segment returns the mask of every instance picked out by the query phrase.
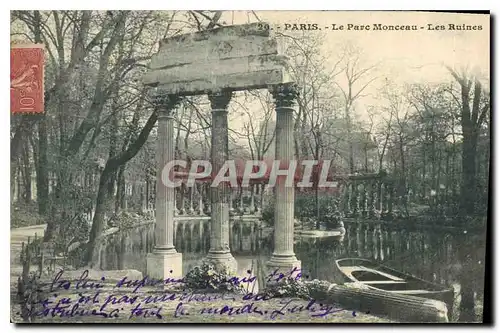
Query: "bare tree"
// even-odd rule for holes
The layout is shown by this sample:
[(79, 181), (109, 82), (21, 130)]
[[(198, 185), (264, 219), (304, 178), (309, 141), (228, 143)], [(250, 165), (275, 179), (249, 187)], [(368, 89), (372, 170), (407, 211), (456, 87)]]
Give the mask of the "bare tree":
[(477, 188), (476, 169), (477, 147), (479, 134), (486, 119), (489, 115), (490, 107), (490, 100), (489, 93), (483, 86), (478, 77), (469, 76), (465, 73), (460, 73), (448, 67), (451, 74), (459, 86), (459, 98), (453, 92), (452, 95), (460, 109), (460, 115), (463, 139), (462, 158), (462, 208), (465, 213), (469, 215), (475, 213), (475, 207)]
[(335, 82), (342, 94), (344, 105), (344, 113), (347, 129), (347, 139), (349, 146), (349, 169), (352, 174), (354, 171), (354, 155), (352, 138), (353, 128), (353, 114), (356, 101), (365, 96), (364, 91), (378, 78), (372, 76), (373, 71), (377, 68), (377, 64), (368, 66), (364, 66), (362, 63), (362, 53), (360, 49), (350, 44), (346, 44), (343, 49), (343, 52), (341, 57), (342, 61), (341, 65), (343, 69), (342, 72), (342, 78), (344, 82), (337, 80)]

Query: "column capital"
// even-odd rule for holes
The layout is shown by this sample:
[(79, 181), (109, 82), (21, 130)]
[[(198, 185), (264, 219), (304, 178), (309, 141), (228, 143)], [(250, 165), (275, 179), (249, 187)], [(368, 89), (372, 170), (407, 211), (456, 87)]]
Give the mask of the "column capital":
[(275, 104), (276, 108), (285, 107), (292, 107), (299, 94), (298, 88), (295, 83), (288, 83), (282, 84), (272, 86), (269, 90), (275, 100)]
[(226, 110), (233, 95), (231, 90), (222, 90), (222, 91), (215, 93), (208, 93), (208, 97), (211, 105), (212, 110)]
[(158, 113), (158, 117), (173, 117), (175, 109), (181, 100), (179, 96), (175, 95), (163, 94), (160, 93), (153, 96), (153, 104), (155, 109)]

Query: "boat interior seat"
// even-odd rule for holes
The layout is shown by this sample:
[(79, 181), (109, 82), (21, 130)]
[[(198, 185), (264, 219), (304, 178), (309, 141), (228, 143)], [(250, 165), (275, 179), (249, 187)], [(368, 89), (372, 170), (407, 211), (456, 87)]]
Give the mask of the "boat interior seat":
[[(385, 278), (391, 280), (387, 282), (400, 281), (404, 282), (405, 280), (396, 276), (374, 269), (363, 266), (342, 266), (342, 271), (351, 278), (355, 280), (360, 282), (367, 283), (366, 281), (358, 280), (360, 279), (354, 277), (352, 273), (356, 271), (367, 272), (378, 275)], [(382, 281), (384, 280), (379, 280)]]
[(361, 281), (365, 284), (404, 284), (408, 282), (404, 281), (396, 281), (392, 280), (390, 281)]

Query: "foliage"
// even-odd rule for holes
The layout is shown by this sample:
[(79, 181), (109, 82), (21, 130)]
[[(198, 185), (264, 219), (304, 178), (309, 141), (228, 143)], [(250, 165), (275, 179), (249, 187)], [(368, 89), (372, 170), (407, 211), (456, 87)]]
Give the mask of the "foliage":
[[(316, 204), (314, 195), (297, 195), (295, 198), (295, 202), (294, 213), (295, 217), (300, 220), (305, 220), (315, 218), (317, 214), (316, 208)], [(320, 199), (320, 210), (322, 209), (321, 204), (325, 202)]]
[(323, 200), (323, 205), (320, 206), (319, 223), (326, 226), (328, 228), (335, 228), (343, 225), (342, 218), (342, 214), (339, 208), (340, 206), (340, 199), (330, 198), (327, 200)]
[(296, 297), (306, 299), (315, 299), (317, 300), (324, 299), (327, 291), (331, 284), (327, 281), (315, 279), (311, 281), (301, 279), (297, 279), (292, 277), (288, 277), (268, 286), (264, 291), (265, 294), (272, 297)]
[[(295, 195), (295, 218), (302, 224), (308, 227), (314, 227), (318, 221), (322, 225), (328, 229), (336, 228), (343, 225), (342, 220), (342, 213), (340, 210), (340, 200), (331, 196), (319, 196), (318, 201), (319, 206), (316, 210), (316, 199), (314, 195)], [(263, 209), (262, 214), (262, 220), (266, 225), (271, 226), (274, 224), (274, 201), (270, 201)]]
[(34, 260), (34, 258), (38, 255), (39, 255), (41, 247), (43, 242), (43, 238), (39, 237), (32, 239), (30, 239), (28, 244), (27, 242), (24, 249), (21, 253), (21, 255), (20, 259), (23, 264), (27, 260), (29, 255), (30, 260)]
[(269, 200), (262, 208), (261, 220), (264, 224), (266, 226), (272, 226), (274, 223), (274, 213), (275, 204), (274, 200)]
[[(474, 141), (478, 152), (472, 151), (473, 158), (469, 156), (467, 142), (467, 127), (463, 127), (463, 108), (472, 101), (474, 94), (469, 90), (467, 95), (461, 94), (461, 83), (466, 82), (464, 77), (455, 82), (442, 82), (434, 84), (425, 83), (397, 85), (389, 81), (379, 92), (381, 105), (373, 109), (371, 130), (379, 143), (379, 167), (387, 169), (395, 178), (395, 198), (402, 198), (401, 206), (405, 206), (408, 201), (428, 206), (428, 213), (440, 218), (464, 215), (457, 205), (463, 201), (463, 197), (470, 195), (464, 192), (462, 186), (465, 179), (473, 178), (476, 186), (470, 184), (466, 192), (481, 188), (481, 192), (467, 200), (477, 207), (476, 213), (485, 214), (487, 208), (484, 204), (487, 200), (487, 186), (479, 186), (488, 183), (489, 153), (489, 118), (486, 114), (488, 110), (489, 94), (485, 89), (481, 94), (481, 84), (477, 84), (479, 100), (477, 105), (470, 106), (477, 115), (471, 118), (476, 120)], [(470, 171), (464, 170), (464, 161), (473, 159), (479, 170)]]
[(24, 321), (29, 322), (33, 321), (35, 317), (35, 313), (39, 310), (38, 308), (41, 301), (39, 289), (40, 289), (40, 283), (39, 278), (37, 272), (30, 272), (27, 276), (26, 280), (20, 277), (18, 280), (18, 297), (21, 308), (21, 315)]
[(85, 257), (86, 249), (85, 243), (80, 243), (78, 247), (67, 253), (67, 264), (74, 269), (77, 269), (86, 265)]
[(202, 290), (225, 291), (236, 292), (243, 291), (244, 287), (235, 277), (235, 272), (230, 272), (225, 266), (216, 268), (214, 265), (204, 262), (200, 266), (196, 266), (185, 275), (184, 281), (187, 288), (195, 290)]
[(17, 228), (37, 225), (44, 224), (45, 222), (44, 218), (38, 214), (37, 209), (32, 203), (30, 204), (23, 202), (22, 202), (11, 205), (11, 219), (10, 228)]
[(133, 212), (121, 211), (111, 217), (108, 222), (108, 227), (119, 227), (123, 229), (132, 227), (137, 224), (144, 223), (150, 221), (154, 221), (153, 216), (146, 214), (141, 214)]
[(51, 214), (57, 227), (58, 237), (54, 238), (57, 251), (61, 251), (64, 252), (70, 244), (77, 241), (82, 242), (88, 240), (90, 229), (90, 223), (89, 218), (86, 214), (90, 211), (88, 209), (92, 204), (92, 199), (87, 191), (79, 187), (71, 187), (64, 191), (68, 194), (64, 198), (62, 203), (58, 205), (59, 209), (58, 211), (53, 210)]

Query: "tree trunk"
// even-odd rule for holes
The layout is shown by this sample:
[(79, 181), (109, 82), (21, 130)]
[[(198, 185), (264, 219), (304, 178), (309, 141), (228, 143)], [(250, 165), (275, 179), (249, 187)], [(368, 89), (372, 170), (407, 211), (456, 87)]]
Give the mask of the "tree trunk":
[(430, 203), (431, 207), (435, 207), (436, 206), (436, 202), (438, 191), (436, 181), (437, 176), (436, 173), (436, 166), (437, 160), (436, 156), (435, 141), (433, 133), (431, 136), (431, 157), (430, 155), (431, 163), (431, 187), (435, 192), (434, 191), (435, 195), (430, 197)]
[(109, 202), (110, 196), (108, 196), (108, 183), (110, 179), (111, 174), (116, 168), (108, 167), (108, 163), (101, 175), (100, 180), (97, 197), (94, 216), (89, 238), (88, 248), (86, 262), (89, 264), (91, 264), (96, 245), (96, 240), (98, 236), (102, 234), (106, 227), (105, 214), (109, 206)]
[(36, 176), (37, 184), (37, 191), (38, 211), (40, 215), (46, 215), (49, 210), (48, 170), (48, 161), (47, 150), (48, 146), (47, 129), (46, 118), (44, 117), (38, 122), (38, 159)]
[(458, 194), (459, 186), (460, 182), (458, 181), (459, 175), (458, 177), (459, 171), (458, 164), (459, 166), (459, 164), (457, 156), (457, 151), (454, 146), (452, 156), (452, 194), (453, 198), (456, 198)]
[(442, 171), (442, 162), (441, 164), (442, 158), (442, 152), (440, 149), (438, 152), (438, 163), (437, 170), (436, 185), (436, 194), (437, 202), (440, 204), (444, 203), (443, 202), (443, 195), (441, 187), (441, 181), (442, 175), (441, 177)]
[(16, 128), (14, 135), (10, 142), (10, 150), (11, 158), (10, 162), (11, 172), (11, 187), (12, 195), (14, 195), (15, 189), (15, 182), (17, 182), (17, 196), (18, 202), (21, 197), (20, 176), (20, 164), (19, 157), (22, 150), (23, 139), (33, 126), (33, 122), (28, 118), (23, 115), (21, 115), (20, 123)]
[[(38, 126), (38, 161), (36, 164), (37, 169), (36, 173), (37, 193), (38, 211), (40, 215), (47, 215), (49, 210), (48, 176), (48, 159), (47, 152), (48, 146), (47, 123), (46, 113), (39, 117)], [(39, 11), (34, 11), (35, 24), (34, 35), (34, 39), (36, 43), (42, 43), (41, 30), (41, 17)]]
[(115, 200), (115, 205), (114, 209), (115, 213), (119, 213), (120, 211), (124, 206), (125, 187), (124, 170), (124, 165), (119, 168), (117, 179), (117, 194)]
[[(481, 96), (483, 92), (481, 84), (478, 80), (471, 80), (465, 77), (461, 77), (451, 69), (451, 73), (460, 85), (461, 91), (461, 124), (463, 136), (462, 153), (462, 171), (461, 208), (462, 214), (470, 215), (474, 214), (477, 190), (476, 170), (477, 146), (479, 132), (490, 108), (489, 101), (481, 108)], [(473, 86), (473, 94), (471, 95), (471, 90)], [(472, 100), (472, 108), (470, 103)]]
[(474, 253), (470, 250), (475, 248), (471, 243), (470, 237), (466, 234), (459, 237), (459, 254), (462, 266), (460, 275), (461, 297), (459, 322), (471, 322), (475, 320), (474, 301), (474, 292), (475, 288), (474, 273)]
[(355, 170), (354, 163), (354, 151), (352, 142), (349, 142), (349, 169), (351, 174), (353, 174)]
[(17, 169), (16, 167), (17, 173), (17, 178), (16, 176), (17, 186), (17, 200), (19, 203), (22, 199), (22, 183), (21, 166), (19, 162)]
[(24, 199), (26, 203), (30, 203), (32, 198), (31, 187), (31, 168), (29, 150), (28, 142), (26, 139), (23, 143), (23, 174), (24, 178), (23, 182), (24, 186)]
[(444, 195), (444, 199), (446, 203), (449, 207), (450, 204), (449, 197), (450, 188), (452, 185), (451, 173), (450, 164), (450, 159), (451, 151), (449, 150), (447, 151), (446, 152), (446, 162), (445, 166), (446, 180), (446, 187)]
[(475, 162), (476, 158), (477, 138), (473, 135), (464, 131), (463, 149), (462, 156), (462, 209), (468, 216), (474, 213), (475, 202), (476, 198), (476, 164)]
[(18, 167), (16, 162), (13, 162), (11, 157), (10, 170), (10, 186), (12, 202), (16, 201), (17, 197), (16, 199), (17, 191), (16, 193), (17, 178), (16, 176)]
[(400, 133), (399, 140), (399, 147), (401, 162), (401, 171), (399, 188), (398, 195), (399, 196), (401, 200), (401, 204), (402, 204), (406, 214), (409, 215), (408, 213), (407, 190), (407, 183), (406, 176), (407, 172), (406, 167), (406, 161), (404, 151), (404, 142), (403, 138)]
[(71, 177), (70, 173), (72, 169), (70, 166), (73, 165), (68, 159), (60, 159), (56, 175), (57, 175), (53, 198), (58, 203), (56, 209), (56, 205), (52, 205), (51, 209), (50, 216), (47, 220), (47, 228), (44, 234), (44, 241), (48, 241), (52, 240), (55, 235), (56, 225), (57, 221), (64, 221), (64, 218), (59, 218), (56, 214), (66, 214), (67, 206), (66, 201), (71, 200), (69, 194), (69, 186)]
[(121, 210), (125, 210), (125, 212), (128, 208), (128, 185), (125, 178), (125, 176), (123, 173), (122, 180), (122, 194), (120, 204)]
[[(157, 120), (158, 116), (157, 111), (154, 111), (149, 118), (138, 136), (127, 148), (119, 154), (109, 159), (106, 164), (100, 178), (99, 186), (96, 203), (96, 208), (88, 243), (87, 246), (86, 258), (87, 264), (91, 262), (94, 252), (96, 249), (96, 238), (104, 231), (105, 225), (104, 215), (108, 205), (107, 187), (110, 179), (110, 174), (136, 156), (139, 151), (146, 141)], [(169, 101), (168, 108), (174, 108), (179, 99), (173, 99)]]
[(366, 173), (368, 173), (368, 158), (367, 149), (367, 145), (365, 144), (364, 150), (365, 164), (365, 168), (364, 168)]
[(423, 203), (425, 201), (426, 193), (426, 171), (427, 167), (426, 160), (426, 141), (423, 146), (423, 150), (422, 155), (423, 155), (422, 162), (422, 182), (421, 197)]
[[(116, 108), (117, 100), (118, 96), (116, 94), (113, 101), (113, 113), (111, 117), (109, 144), (109, 149), (108, 158), (111, 158), (116, 155), (117, 149), (117, 137), (119, 129), (119, 124), (117, 112)], [(115, 184), (118, 186), (117, 181), (117, 175), (114, 171), (110, 176), (111, 178), (107, 186), (108, 196), (114, 196)], [(116, 212), (116, 207), (115, 210)]]

